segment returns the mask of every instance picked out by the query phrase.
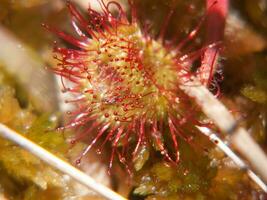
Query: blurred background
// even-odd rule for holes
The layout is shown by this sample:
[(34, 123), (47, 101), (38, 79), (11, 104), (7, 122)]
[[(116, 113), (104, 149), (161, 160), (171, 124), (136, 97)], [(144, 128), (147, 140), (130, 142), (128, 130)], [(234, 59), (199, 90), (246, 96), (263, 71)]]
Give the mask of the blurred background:
[[(0, 0), (0, 122), (8, 125), (63, 158), (73, 163), (75, 159), (85, 144), (79, 144), (73, 148), (69, 146), (67, 139), (72, 133), (60, 134), (53, 130), (62, 123), (67, 110), (60, 90), (60, 83), (47, 68), (56, 64), (52, 53), (54, 41), (65, 47), (69, 45), (41, 26), (43, 22), (74, 35), (70, 22), (70, 17), (64, 0)], [(224, 102), (242, 122), (257, 142), (267, 151), (266, 121), (267, 117), (267, 53), (266, 49), (267, 17), (267, 0), (232, 0), (231, 3), (225, 31), (224, 51), (220, 59), (220, 68), (223, 72), (224, 79), (220, 84), (222, 95), (219, 99)], [(210, 158), (217, 160), (216, 169), (209, 169), (209, 175), (204, 177), (203, 172), (195, 173), (182, 182), (189, 187), (180, 189), (181, 179), (171, 179), (171, 173), (182, 173), (182, 169), (170, 169), (161, 163), (157, 163), (151, 168), (138, 173), (133, 182), (122, 180), (120, 175), (125, 173), (118, 166), (113, 176), (107, 176), (105, 158), (100, 158), (92, 151), (80, 168), (99, 181), (131, 199), (214, 199), (263, 199), (267, 198), (254, 184), (249, 181), (248, 177), (221, 153), (213, 147), (207, 146), (212, 149)], [(65, 176), (47, 166), (33, 156), (7, 141), (0, 139), (0, 199), (93, 199), (102, 199)], [(166, 42), (175, 37), (178, 42), (184, 38), (196, 25), (205, 12), (205, 0), (135, 0), (141, 28), (147, 23), (153, 26), (149, 33), (156, 38), (165, 17), (175, 3), (175, 11), (166, 34)], [(86, 17), (88, 5), (101, 12), (98, 2), (94, 0), (72, 0)], [(205, 27), (203, 27), (197, 37), (186, 51), (191, 51), (201, 46), (204, 42)], [(129, 8), (126, 0), (117, 0), (127, 11)], [(211, 166), (211, 161), (205, 163), (203, 159), (202, 167), (206, 169)], [(197, 171), (193, 166), (192, 170)]]

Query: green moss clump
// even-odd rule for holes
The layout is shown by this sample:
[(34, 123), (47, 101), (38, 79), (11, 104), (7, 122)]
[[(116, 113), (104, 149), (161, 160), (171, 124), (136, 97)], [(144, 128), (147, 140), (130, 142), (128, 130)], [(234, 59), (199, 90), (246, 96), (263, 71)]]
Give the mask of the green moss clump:
[[(241, 170), (232, 163), (231, 159), (227, 158), (219, 149), (211, 147), (202, 143), (201, 144), (209, 147), (209, 151), (205, 153), (197, 147), (183, 141), (179, 141), (180, 153), (180, 162), (176, 165), (165, 162), (158, 158), (149, 159), (144, 167), (135, 174), (135, 188), (133, 191), (133, 196), (141, 196), (147, 200), (205, 200), (211, 199), (222, 200), (235, 200), (239, 199), (250, 200), (254, 198), (253, 195), (258, 195), (252, 183), (245, 172)], [(200, 136), (198, 142), (202, 141)]]
[(248, 98), (252, 101), (256, 103), (263, 104), (265, 105), (267, 102), (267, 81), (266, 83), (267, 77), (267, 71), (265, 66), (266, 64), (267, 58), (266, 56), (256, 55), (254, 60), (256, 67), (255, 65), (255, 69), (252, 74), (252, 79), (250, 84), (246, 84), (241, 90), (241, 94)]
[(244, 87), (241, 91), (242, 94), (251, 100), (258, 103), (265, 104), (267, 101), (267, 95), (266, 91), (263, 90), (263, 89), (255, 87), (256, 86), (247, 85), (249, 86)]
[(261, 144), (263, 148), (267, 150), (266, 144), (267, 140), (266, 128), (267, 112), (267, 74), (266, 65), (267, 59), (266, 55), (262, 54), (255, 54), (254, 57), (255, 64), (254, 68), (255, 68), (252, 74), (252, 78), (249, 84), (245, 84), (241, 90), (241, 94), (246, 97), (245, 100), (239, 101), (237, 107), (241, 111), (243, 116), (246, 116), (246, 120), (243, 123), (246, 128), (250, 130), (251, 134), (256, 141)]
[[(136, 182), (136, 187), (134, 191), (134, 194), (145, 196), (147, 196), (147, 199), (172, 199), (172, 197), (177, 197), (173, 199), (179, 198), (183, 199), (188, 198), (192, 198), (205, 196), (205, 193), (207, 193), (212, 180), (216, 175), (217, 170), (216, 167), (211, 167), (210, 163), (211, 161), (208, 157), (195, 152), (189, 145), (184, 142), (181, 142), (180, 147), (181, 159), (179, 164), (175, 166), (175, 165), (158, 160), (150, 163), (151, 164), (146, 166), (138, 172)], [(196, 159), (191, 159), (193, 157)]]
[[(62, 174), (53, 169), (27, 151), (12, 143), (0, 137), (0, 193), (2, 189), (8, 197), (16, 199), (40, 199), (39, 196), (42, 192), (46, 197), (50, 195), (52, 199), (62, 199), (62, 196), (68, 189), (67, 183)], [(31, 108), (22, 108), (15, 95), (17, 91), (13, 88), (13, 84), (0, 70), (0, 98), (0, 122), (16, 130), (31, 140), (64, 159), (68, 148), (62, 133), (56, 132), (55, 129), (58, 124), (58, 118), (56, 115), (46, 114), (39, 115), (35, 114)]]

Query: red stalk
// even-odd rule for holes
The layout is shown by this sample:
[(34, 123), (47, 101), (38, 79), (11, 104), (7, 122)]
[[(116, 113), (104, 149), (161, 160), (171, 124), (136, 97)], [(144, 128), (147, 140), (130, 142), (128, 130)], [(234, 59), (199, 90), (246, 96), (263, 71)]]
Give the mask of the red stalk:
[[(220, 42), (223, 40), (224, 34), (225, 23), (228, 10), (229, 1), (227, 0), (206, 0), (206, 9), (208, 10), (206, 22), (206, 43), (208, 44), (212, 44)], [(200, 77), (199, 77), (202, 83), (203, 84), (207, 86), (210, 84), (213, 75), (216, 69), (216, 66), (218, 58), (220, 52), (220, 48), (218, 45), (214, 45), (214, 46), (205, 50), (201, 63), (201, 66), (198, 73)]]

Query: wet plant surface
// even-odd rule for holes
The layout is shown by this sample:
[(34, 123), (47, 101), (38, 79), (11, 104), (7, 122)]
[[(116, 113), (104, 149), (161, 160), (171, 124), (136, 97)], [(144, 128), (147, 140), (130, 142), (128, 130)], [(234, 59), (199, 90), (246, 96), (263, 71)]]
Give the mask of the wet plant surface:
[[(201, 51), (191, 60), (174, 65), (175, 58), (198, 50), (206, 45), (205, 24), (201, 25), (199, 32), (193, 40), (188, 42), (181, 50), (174, 52), (179, 45), (198, 24), (205, 14), (205, 2), (200, 0), (178, 1), (165, 1), (135, 0), (137, 25), (124, 26), (133, 18), (128, 2), (120, 2), (126, 8), (125, 19), (120, 21), (118, 16), (124, 17), (116, 3), (109, 7), (114, 17), (112, 25), (101, 23), (102, 18), (96, 13), (89, 14), (97, 18), (100, 27), (93, 27), (97, 35), (106, 34), (105, 39), (99, 43), (94, 36), (90, 38), (90, 44), (84, 45), (76, 40), (58, 36), (53, 29), (50, 33), (41, 26), (43, 22), (69, 34), (76, 36), (70, 24), (76, 11), (74, 8), (67, 9), (65, 2), (44, 0), (18, 1), (0, 0), (0, 37), (14, 42), (16, 51), (11, 51), (12, 42), (6, 42), (7, 46), (0, 53), (0, 122), (7, 125), (63, 159), (93, 174), (101, 174), (90, 169), (91, 164), (98, 161), (105, 170), (99, 180), (130, 199), (182, 199), (263, 200), (267, 197), (249, 178), (246, 173), (240, 169), (211, 142), (194, 127), (198, 123), (202, 123), (218, 131), (210, 122), (192, 100), (176, 87), (184, 79), (196, 74), (201, 61)], [(266, 50), (267, 0), (230, 1), (230, 8), (226, 22), (225, 38), (222, 42), (222, 53), (218, 61), (218, 71), (215, 75), (216, 86), (209, 88), (215, 95), (220, 87), (218, 99), (226, 105), (267, 153), (266, 119), (267, 115), (267, 57)], [(82, 190), (59, 172), (51, 168), (29, 153), (4, 139), (0, 139), (0, 194), (7, 199), (63, 199), (75, 198), (80, 199), (97, 199), (90, 192)], [(83, 114), (84, 118), (71, 117), (75, 111), (69, 106), (66, 110), (60, 93), (61, 81), (51, 81), (55, 73), (66, 77), (70, 81), (79, 79), (79, 84), (71, 93), (85, 93), (85, 101), (76, 103), (78, 114)], [(83, 16), (88, 17), (87, 8), (78, 3), (74, 3)], [(74, 72), (70, 67), (61, 68), (57, 66), (68, 65), (71, 60), (72, 65), (82, 70)], [(41, 79), (44, 85), (55, 85), (46, 92), (39, 87)], [(95, 52), (85, 55), (80, 52), (81, 48), (90, 48)], [(164, 30), (164, 22), (171, 9), (173, 13)], [(117, 22), (122, 22), (115, 35), (111, 27), (119, 26)], [(43, 106), (47, 100), (54, 103), (48, 108)], [(182, 66), (186, 69), (184, 74), (176, 73)], [(29, 89), (29, 85), (35, 85), (39, 92)], [(28, 78), (19, 70), (30, 71)], [(37, 75), (41, 77), (50, 77), (36, 80), (31, 78)], [(126, 77), (127, 84), (121, 80), (119, 75)], [(89, 121), (88, 114), (90, 109), (94, 110)], [(71, 55), (75, 56), (68, 60), (60, 59)], [(88, 151), (88, 144), (90, 148), (90, 154), (82, 154)], [(143, 57), (135, 55), (140, 53), (142, 48)], [(99, 53), (96, 47), (103, 45)], [(173, 133), (180, 134), (174, 140)], [(157, 65), (166, 70), (157, 70)], [(65, 131), (56, 129), (65, 126)], [(70, 93), (70, 89), (65, 89), (65, 93)], [(55, 48), (53, 40), (58, 41)], [(129, 56), (124, 57), (125, 50)], [(176, 105), (177, 95), (180, 99)], [(89, 163), (90, 156), (94, 158)], [(55, 58), (55, 51), (59, 57)], [(45, 94), (47, 98), (40, 98)], [(53, 94), (58, 96), (55, 100)], [(73, 123), (79, 124), (77, 128)], [(83, 135), (86, 131), (91, 133)], [(89, 89), (94, 90), (91, 94)]]

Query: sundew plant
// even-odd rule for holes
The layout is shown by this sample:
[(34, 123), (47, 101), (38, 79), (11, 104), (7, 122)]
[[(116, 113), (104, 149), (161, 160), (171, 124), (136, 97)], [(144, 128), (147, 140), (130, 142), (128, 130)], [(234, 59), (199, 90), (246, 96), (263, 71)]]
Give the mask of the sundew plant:
[[(6, 50), (0, 51), (0, 122), (19, 132), (61, 158), (93, 176), (103, 177), (99, 182), (106, 184), (114, 190), (130, 199), (198, 199), (231, 199), (266, 199), (264, 191), (266, 175), (265, 171), (266, 129), (266, 104), (267, 100), (265, 47), (267, 43), (264, 34), (267, 30), (264, 24), (267, 1), (257, 0), (254, 5), (251, 0), (240, 1), (216, 0), (191, 0), (187, 1), (171, 0), (164, 1), (140, 0), (91, 0), (86, 4), (79, 0), (67, 1), (56, 0), (52, 2), (45, 0), (37, 0), (30, 3), (21, 3), (0, 2), (7, 9), (0, 17), (3, 23), (0, 27), (0, 41), (6, 41)], [(34, 199), (38, 198), (65, 199), (76, 197), (97, 199), (94, 194), (87, 193), (75, 183), (48, 166), (44, 168), (42, 162), (24, 150), (4, 140), (0, 140), (0, 175), (4, 176), (0, 183), (0, 197), (19, 199)], [(7, 59), (5, 51), (12, 50), (15, 59)], [(22, 62), (26, 69), (19, 72), (18, 67)], [(247, 159), (247, 163), (240, 161), (240, 157)], [(18, 171), (16, 166), (22, 166)]]
[[(107, 2), (99, 1), (102, 11), (97, 11), (89, 7), (87, 18), (83, 16), (71, 2), (67, 3), (72, 19), (72, 24), (79, 38), (67, 34), (49, 26), (44, 26), (77, 48), (66, 48), (55, 46), (54, 51), (59, 64), (51, 70), (62, 78), (63, 91), (73, 94), (74, 99), (66, 99), (66, 103), (74, 103), (77, 109), (69, 112), (71, 121), (62, 128), (72, 128), (76, 130), (77, 136), (72, 142), (88, 137), (93, 138), (83, 153), (84, 156), (95, 144), (101, 154), (104, 144), (109, 141), (112, 151), (109, 165), (111, 169), (115, 154), (118, 159), (130, 172), (133, 161), (137, 170), (141, 168), (137, 158), (139, 154), (146, 154), (147, 159), (151, 150), (160, 152), (165, 160), (177, 165), (180, 160), (178, 139), (189, 141), (191, 137), (183, 127), (206, 124), (199, 119), (199, 113), (187, 95), (180, 89), (179, 85), (184, 84), (194, 76), (202, 77), (204, 83), (205, 77), (209, 78), (207, 85), (211, 80), (210, 75), (201, 68), (195, 74), (192, 70), (192, 64), (206, 51), (215, 47), (218, 43), (211, 43), (199, 49), (183, 55), (181, 50), (186, 43), (193, 39), (201, 27), (204, 16), (194, 30), (181, 42), (169, 41), (165, 38), (165, 33), (173, 11), (171, 7), (159, 33), (154, 38), (146, 28), (141, 26), (137, 16), (138, 11), (132, 1), (128, 1), (131, 12), (129, 18), (119, 3), (112, 1)], [(209, 10), (218, 3), (215, 1), (209, 7)], [(110, 11), (115, 7), (116, 15)], [(168, 139), (172, 140), (166, 145)]]

